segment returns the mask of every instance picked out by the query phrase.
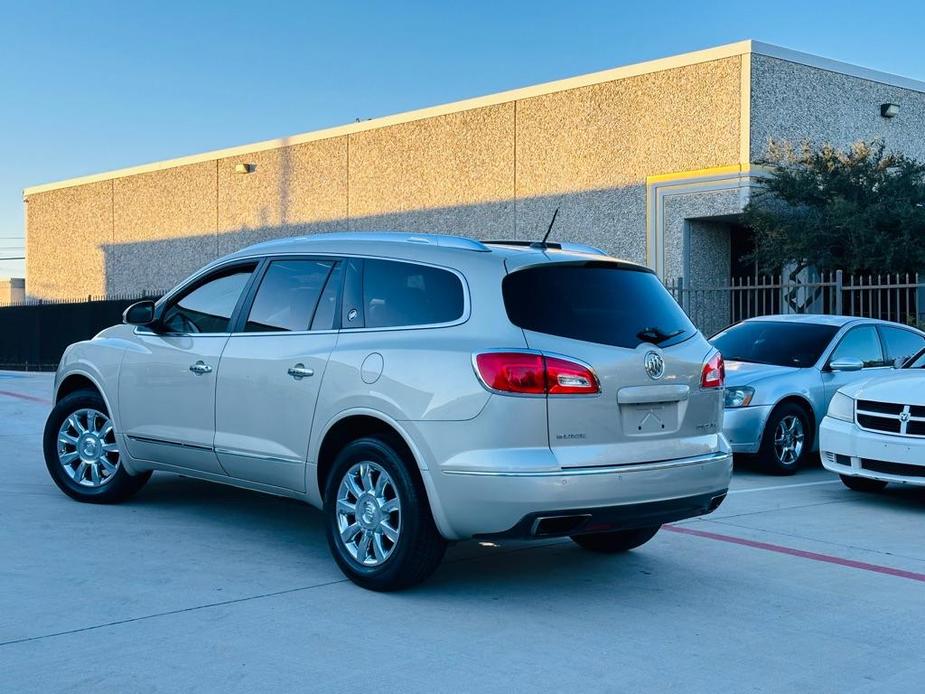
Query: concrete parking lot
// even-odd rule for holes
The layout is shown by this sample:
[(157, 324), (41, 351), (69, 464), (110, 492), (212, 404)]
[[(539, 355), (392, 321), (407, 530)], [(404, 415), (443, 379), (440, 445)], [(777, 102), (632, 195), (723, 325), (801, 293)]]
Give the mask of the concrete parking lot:
[(320, 512), (298, 503), (159, 473), (132, 502), (112, 507), (77, 504), (60, 493), (47, 476), (41, 454), (41, 431), (49, 406), (51, 376), (0, 372), (0, 648), (0, 692), (104, 691), (509, 692), (516, 691), (811, 691), (816, 692), (921, 691), (925, 677), (925, 490), (897, 487), (875, 496), (853, 494), (820, 467), (791, 478), (771, 478), (739, 466), (728, 501), (709, 518), (675, 524), (638, 551), (615, 557), (592, 556), (565, 540), (485, 546), (469, 542), (451, 548), (439, 572), (423, 586), (397, 595), (362, 591), (344, 579), (327, 553)]

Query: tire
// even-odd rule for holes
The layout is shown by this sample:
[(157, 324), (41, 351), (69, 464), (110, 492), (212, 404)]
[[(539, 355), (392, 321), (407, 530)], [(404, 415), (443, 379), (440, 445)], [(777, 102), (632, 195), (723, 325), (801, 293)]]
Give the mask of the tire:
[[(793, 475), (809, 459), (813, 438), (813, 429), (806, 412), (802, 407), (793, 403), (783, 403), (773, 410), (765, 426), (760, 449), (757, 456), (759, 464), (768, 472), (779, 475)], [(788, 435), (794, 439), (787, 439)], [(786, 433), (782, 428), (786, 428)]]
[(652, 527), (570, 536), (574, 542), (584, 549), (600, 553), (614, 554), (631, 550), (644, 544), (653, 538), (659, 530), (661, 526)]
[(130, 475), (122, 465), (105, 402), (97, 391), (79, 390), (66, 396), (55, 405), (46, 422), (43, 438), (43, 450), (47, 468), (55, 484), (66, 494), (77, 501), (102, 504), (119, 503), (131, 497), (141, 489), (152, 475), (150, 471), (137, 475)]
[(329, 547), (341, 571), (358, 586), (375, 591), (391, 591), (403, 589), (419, 583), (432, 574), (443, 558), (447, 544), (435, 526), (422, 482), (416, 472), (416, 463), (399, 453), (400, 448), (385, 438), (370, 437), (358, 439), (347, 445), (336, 458), (326, 484), (324, 509)]
[(888, 482), (857, 476), (839, 475), (840, 479), (847, 488), (857, 492), (874, 493), (882, 491), (887, 487)]

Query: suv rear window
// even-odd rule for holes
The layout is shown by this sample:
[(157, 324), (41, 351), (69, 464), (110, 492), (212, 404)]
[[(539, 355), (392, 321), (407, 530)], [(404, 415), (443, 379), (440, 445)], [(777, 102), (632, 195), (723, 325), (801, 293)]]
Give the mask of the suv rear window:
[(553, 264), (537, 266), (513, 272), (505, 277), (502, 284), (503, 295), (508, 318), (517, 326), (527, 330), (573, 339), (633, 349), (644, 341), (666, 347), (685, 340), (695, 333), (696, 329), (655, 275), (645, 270), (629, 268), (611, 263), (591, 262), (578, 264)]

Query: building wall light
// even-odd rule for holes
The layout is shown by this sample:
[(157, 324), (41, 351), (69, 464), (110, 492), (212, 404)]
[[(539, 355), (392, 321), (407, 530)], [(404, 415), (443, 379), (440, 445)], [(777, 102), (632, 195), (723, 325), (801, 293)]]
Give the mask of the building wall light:
[(245, 163), (237, 163), (234, 168), (234, 172), (237, 174), (246, 174), (251, 173), (255, 169), (254, 165)]
[(883, 103), (880, 107), (880, 112), (882, 117), (887, 118), (892, 118), (898, 115), (900, 108), (898, 104), (892, 103)]

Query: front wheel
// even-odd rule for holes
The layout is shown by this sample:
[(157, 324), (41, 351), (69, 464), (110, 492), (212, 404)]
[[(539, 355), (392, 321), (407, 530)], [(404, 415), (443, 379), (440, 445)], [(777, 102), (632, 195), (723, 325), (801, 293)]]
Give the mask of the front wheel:
[(150, 471), (137, 475), (130, 475), (122, 464), (113, 426), (104, 400), (97, 392), (82, 390), (70, 394), (57, 403), (51, 412), (45, 426), (43, 444), (46, 466), (54, 482), (65, 494), (78, 501), (94, 503), (117, 503), (125, 500), (141, 489), (151, 476)]
[(601, 553), (617, 553), (632, 550), (644, 544), (653, 538), (659, 530), (661, 526), (615, 531), (571, 536), (572, 540), (581, 547), (588, 550)]
[(760, 464), (768, 471), (780, 475), (793, 475), (807, 461), (812, 441), (811, 424), (804, 409), (794, 403), (785, 403), (774, 409), (766, 424), (758, 456)]
[(840, 479), (846, 487), (854, 491), (871, 493), (883, 491), (887, 487), (888, 483), (884, 481), (857, 476), (839, 475)]
[(370, 437), (357, 440), (346, 446), (337, 457), (327, 481), (324, 508), (326, 517), (328, 542), (335, 560), (344, 574), (361, 587), (378, 591), (398, 590), (421, 582), (433, 572), (442, 560), (446, 546), (433, 521), (423, 485), (414, 473), (415, 462), (402, 456), (398, 447), (383, 439)]

